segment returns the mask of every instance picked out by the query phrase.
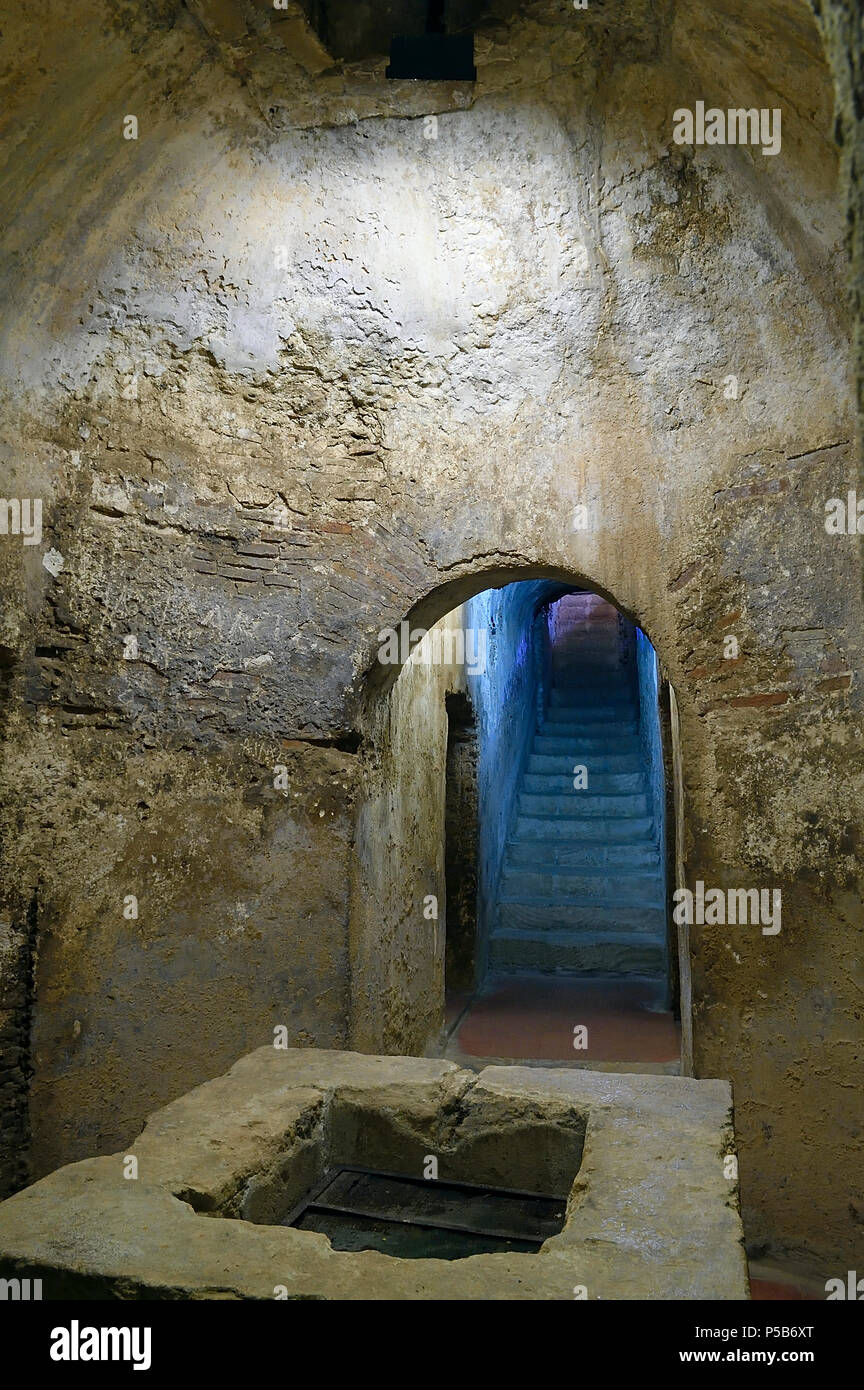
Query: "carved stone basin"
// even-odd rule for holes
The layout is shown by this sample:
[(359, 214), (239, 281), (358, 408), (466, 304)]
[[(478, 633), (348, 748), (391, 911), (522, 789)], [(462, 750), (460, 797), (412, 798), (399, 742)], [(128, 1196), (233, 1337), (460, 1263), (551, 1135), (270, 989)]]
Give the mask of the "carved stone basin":
[[(745, 1299), (749, 1296), (736, 1186), (724, 1173), (724, 1157), (734, 1150), (730, 1086), (724, 1081), (525, 1067), (490, 1067), (477, 1074), (438, 1060), (264, 1047), (242, 1059), (227, 1073), (157, 1111), (127, 1151), (66, 1166), (0, 1204), (0, 1275), (43, 1279), (43, 1298), (434, 1299)], [(441, 1258), (391, 1256), (377, 1236), (372, 1247), (334, 1249), (324, 1229), (282, 1224), (328, 1189), (329, 1175), (352, 1168), (397, 1176), (389, 1198), (399, 1206), (408, 1187), (426, 1178), (443, 1193), (479, 1188), (540, 1195), (548, 1204), (530, 1242)], [(513, 1208), (499, 1207), (483, 1231), (508, 1238)], [(331, 1187), (326, 1206), (338, 1208), (349, 1186)], [(436, 1219), (454, 1224), (435, 1197)], [(360, 1205), (370, 1222), (382, 1215)]]

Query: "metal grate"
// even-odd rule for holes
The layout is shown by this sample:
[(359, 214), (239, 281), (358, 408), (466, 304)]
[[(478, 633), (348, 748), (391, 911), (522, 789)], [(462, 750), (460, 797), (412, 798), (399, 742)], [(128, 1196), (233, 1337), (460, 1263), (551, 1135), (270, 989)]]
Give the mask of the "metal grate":
[(282, 1220), (282, 1225), (325, 1234), (336, 1251), (375, 1250), (403, 1258), (433, 1258), (456, 1259), (479, 1253), (502, 1252), (532, 1253), (563, 1227), (566, 1205), (564, 1198), (453, 1181), (437, 1180), (347, 1166), (327, 1171), (320, 1183)]

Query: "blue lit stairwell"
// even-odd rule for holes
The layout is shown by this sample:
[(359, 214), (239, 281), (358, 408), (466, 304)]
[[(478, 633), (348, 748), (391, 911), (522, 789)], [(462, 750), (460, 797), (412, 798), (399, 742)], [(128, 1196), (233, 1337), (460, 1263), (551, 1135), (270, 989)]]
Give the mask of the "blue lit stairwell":
[(488, 963), (492, 972), (537, 970), (662, 979), (667, 969), (662, 764), (656, 694), (656, 658), (648, 640), (596, 594), (572, 592), (550, 607), (551, 682), (517, 791), (492, 918)]

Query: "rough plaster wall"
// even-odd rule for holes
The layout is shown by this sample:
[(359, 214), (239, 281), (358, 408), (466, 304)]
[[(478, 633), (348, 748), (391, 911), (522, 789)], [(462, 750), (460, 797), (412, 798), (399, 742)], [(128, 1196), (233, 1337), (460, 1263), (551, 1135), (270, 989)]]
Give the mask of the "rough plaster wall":
[[(670, 739), (669, 758), (672, 788), (672, 807), (674, 814), (674, 891), (688, 886), (685, 862), (685, 810), (684, 783), (679, 710), (674, 688), (669, 685), (670, 719)], [(667, 928), (667, 939), (676, 949), (678, 972), (678, 990), (681, 1025), (681, 1073), (688, 1076), (694, 1075), (692, 996), (692, 958), (689, 923), (685, 920), (678, 923), (671, 922), (675, 935)]]
[(662, 745), (659, 715), (659, 668), (656, 654), (649, 640), (641, 631), (636, 630), (636, 665), (639, 711), (639, 732), (643, 763), (648, 772), (651, 806), (651, 813), (655, 819), (655, 825), (661, 848), (665, 845), (665, 789)]
[(841, 150), (843, 182), (846, 196), (848, 232), (847, 244), (852, 268), (850, 278), (850, 296), (853, 309), (858, 418), (858, 488), (864, 488), (864, 6), (860, 0), (809, 0), (817, 17), (834, 78), (836, 92), (834, 138)]
[[(349, 847), (352, 839), (353, 759), (343, 754), (275, 741), (230, 757), (212, 748), (206, 756), (177, 747), (137, 753), (103, 731), (70, 738), (68, 755), (35, 741), (9, 770), (23, 796), (30, 790), (43, 818), (30, 852), (35, 861), (50, 829), (54, 859), (40, 863), (40, 899), (31, 1103), (34, 1171), (39, 1174), (63, 1160), (124, 1142), (139, 1115), (164, 1095), (179, 1093), (252, 1045), (273, 1037), (273, 1026), (285, 1023), (294, 1045), (340, 1046), (346, 1037)], [(74, 779), (78, 800), (73, 812), (63, 794), (66, 776)], [(275, 766), (287, 768), (288, 790), (273, 789)], [(137, 919), (123, 915), (129, 894), (137, 898)], [(42, 778), (55, 789), (47, 796)]]
[(478, 869), (478, 959), (481, 976), (485, 972), (489, 935), (494, 926), (497, 891), (521, 776), (536, 723), (537, 666), (533, 650), (533, 612), (549, 586), (528, 581), (481, 593), (466, 606), (469, 627), (487, 634), (486, 670), (466, 677), (476, 714), (479, 750), (478, 775), (479, 852)]
[(681, 1003), (679, 984), (680, 969), (677, 928), (672, 919), (671, 909), (672, 901), (669, 886), (670, 857), (667, 839), (667, 807), (671, 804), (667, 787), (660, 705), (660, 670), (657, 655), (650, 641), (640, 629), (621, 624), (628, 647), (633, 643), (636, 690), (638, 694), (638, 721), (642, 764), (647, 773), (650, 813), (654, 820), (654, 833), (663, 867), (665, 899), (667, 906), (666, 937), (666, 975), (667, 1001), (677, 1010)]
[(542, 719), (549, 699), (549, 693), (552, 687), (552, 644), (550, 630), (550, 608), (546, 603), (536, 615), (533, 633), (533, 642), (537, 677), (536, 714), (538, 721)]
[(478, 792), (478, 743), (475, 714), (466, 695), (454, 695), (447, 701), (448, 731), (445, 796), (445, 862), (446, 896), (445, 982), (446, 990), (471, 993), (478, 983), (478, 935), (477, 922), (479, 835)]
[[(438, 1038), (443, 1022), (446, 915), (445, 886), (445, 782), (448, 727), (445, 700), (448, 691), (466, 691), (463, 665), (433, 660), (435, 633), (430, 632), (419, 643), (387, 693), (375, 706), (374, 757), (367, 762), (363, 796), (357, 823), (352, 900), (351, 953), (351, 1045), (359, 1050), (422, 1055), (427, 1046)], [(436, 633), (455, 632), (465, 623), (464, 608), (458, 607), (435, 624)], [(429, 897), (437, 899), (437, 917), (425, 914)], [(455, 652), (445, 645), (442, 654)]]
[[(290, 982), (275, 997), (262, 958), (311, 981), (285, 1021), (323, 1046), (346, 1029), (345, 876), (352, 818), (342, 785), (362, 773), (386, 715), (361, 703), (379, 629), (413, 612), (428, 624), (473, 593), (508, 578), (588, 579), (649, 630), (679, 695), (685, 780), (687, 881), (783, 887), (782, 935), (693, 929), (695, 1072), (734, 1080), (745, 1218), (752, 1239), (845, 1261), (860, 1241), (860, 979), (861, 610), (856, 541), (824, 533), (824, 503), (855, 481), (844, 208), (831, 133), (832, 98), (815, 25), (802, 3), (619, 7), (610, 37), (565, 5), (529, 5), (529, 18), (483, 40), (477, 99), (459, 92), (382, 93), (374, 73), (317, 78), (282, 63), (284, 98), (267, 105), (269, 67), (231, 58), (177, 5), (59, 5), (9, 18), (3, 108), (2, 494), (46, 499), (42, 547), (1, 546), (2, 642), (14, 659), (3, 804), (6, 915), (16, 927), (40, 885), (34, 1117), (37, 1168), (119, 1142), (155, 1104), (222, 1068), (284, 1013)], [(669, 144), (673, 109), (734, 93), (734, 105), (783, 105), (783, 154), (773, 161), (736, 147), (684, 152)], [(434, 953), (388, 926), (395, 957), (414, 961), (391, 974), (388, 1030), (396, 1046), (421, 1048), (437, 1021)], [(376, 971), (368, 916), (352, 924), (355, 1037), (373, 1032)], [(304, 741), (274, 828), (242, 798), (252, 784), (264, 796), (281, 739)], [(424, 140), (422, 121), (388, 117), (386, 102), (408, 114), (439, 110), (438, 141)], [(118, 904), (140, 885), (149, 913), (125, 923)], [(740, 636), (739, 663), (723, 662), (721, 635)], [(121, 140), (123, 113), (139, 114), (139, 141)], [(575, 503), (589, 506), (591, 531), (571, 530)], [(140, 661), (122, 660), (125, 633), (139, 634)], [(56, 579), (40, 563), (50, 546), (64, 557)], [(397, 888), (383, 883), (381, 900), (398, 921)], [(738, 400), (722, 395), (727, 374), (739, 376)]]
[(32, 930), (14, 931), (8, 923), (0, 922), (0, 1198), (9, 1194), (27, 1182), (29, 1150), (29, 1086), (31, 1074), (30, 1037), (32, 1002)]

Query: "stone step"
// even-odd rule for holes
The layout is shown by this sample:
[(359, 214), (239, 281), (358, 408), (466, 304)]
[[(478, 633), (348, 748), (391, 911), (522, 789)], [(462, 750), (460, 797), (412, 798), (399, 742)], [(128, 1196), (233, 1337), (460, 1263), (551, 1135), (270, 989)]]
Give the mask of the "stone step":
[(518, 814), (513, 836), (521, 841), (554, 839), (574, 842), (597, 842), (613, 844), (651, 843), (655, 834), (653, 819), (649, 816), (619, 817), (611, 822), (604, 817), (564, 817), (552, 815), (534, 815)]
[(620, 652), (616, 630), (607, 625), (589, 622), (567, 633), (561, 633), (551, 649), (552, 661), (561, 660), (573, 663), (578, 662), (580, 654), (589, 648), (601, 653), (615, 665), (616, 669), (621, 669)]
[(549, 898), (545, 901), (513, 899), (502, 895), (499, 899), (495, 930), (529, 930), (533, 932), (565, 931), (577, 934), (594, 931), (615, 935), (620, 932), (627, 934), (652, 933), (665, 938), (666, 914), (664, 906), (621, 905), (559, 901)]
[[(587, 785), (581, 790), (595, 794), (611, 794), (640, 793), (644, 791), (645, 784), (642, 772), (606, 772), (596, 771), (592, 762), (585, 758), (580, 764), (586, 768)], [(573, 770), (571, 765), (566, 772), (527, 772), (522, 779), (522, 788), (525, 793), (551, 795), (575, 791)]]
[(572, 753), (569, 743), (567, 749), (550, 754), (532, 752), (529, 757), (526, 771), (527, 775), (549, 775), (570, 776), (572, 781), (572, 768), (578, 762), (588, 766), (589, 780), (594, 775), (622, 775), (636, 773), (641, 777), (643, 772), (641, 759), (637, 753), (609, 753), (598, 750), (591, 752), (582, 751), (579, 758)]
[(552, 685), (586, 687), (592, 684), (629, 688), (634, 682), (635, 673), (632, 666), (623, 665), (619, 662), (617, 652), (595, 648), (590, 661), (581, 659), (578, 649), (562, 654), (558, 660), (553, 660), (551, 668)]
[(531, 754), (565, 754), (569, 757), (573, 750), (587, 754), (594, 753), (615, 756), (631, 755), (640, 758), (640, 747), (638, 737), (634, 732), (612, 740), (605, 736), (599, 737), (580, 733), (551, 735), (540, 731), (535, 735)]
[(532, 816), (543, 815), (565, 818), (600, 818), (615, 820), (626, 817), (643, 817), (647, 815), (648, 803), (646, 794), (627, 794), (593, 795), (590, 790), (573, 790), (568, 793), (549, 795), (520, 792), (518, 796), (518, 811), (520, 815)]
[(635, 907), (664, 908), (663, 880), (657, 870), (641, 871), (617, 866), (604, 872), (578, 871), (570, 867), (554, 866), (508, 866), (504, 868), (499, 903), (535, 899), (538, 905), (547, 905), (551, 902), (576, 908), (588, 903), (615, 908)]
[(568, 738), (572, 739), (581, 738), (604, 739), (610, 751), (615, 751), (618, 744), (633, 739), (637, 740), (636, 746), (638, 747), (638, 726), (636, 722), (604, 721), (595, 720), (589, 721), (545, 720), (536, 733), (541, 737)]
[(620, 710), (628, 712), (636, 709), (636, 701), (627, 693), (613, 689), (608, 692), (588, 691), (581, 695), (570, 687), (562, 688), (553, 687), (549, 693), (548, 708), (553, 709), (561, 707), (583, 708), (587, 711), (594, 710)]
[(572, 725), (597, 726), (599, 732), (610, 726), (634, 726), (638, 729), (638, 718), (635, 710), (623, 711), (615, 711), (599, 707), (594, 710), (585, 708), (581, 710), (568, 705), (548, 709), (540, 727), (556, 726), (562, 724)]
[(637, 712), (631, 707), (625, 712), (599, 706), (591, 709), (568, 705), (547, 707), (542, 726), (568, 724), (591, 726), (631, 726), (638, 727)]
[(536, 933), (521, 931), (498, 931), (490, 937), (489, 963), (492, 970), (499, 971), (530, 969), (618, 975), (662, 976), (665, 969), (665, 938), (625, 934), (610, 936), (599, 933), (592, 936), (574, 937), (566, 932)]
[(505, 864), (516, 866), (529, 865), (538, 871), (547, 867), (591, 868), (654, 869), (659, 873), (661, 869), (659, 847), (652, 842), (640, 843), (609, 844), (604, 840), (593, 843), (575, 843), (567, 839), (557, 840), (519, 839), (515, 838), (508, 841)]
[(637, 725), (629, 725), (573, 724), (551, 722), (543, 725), (535, 734), (535, 738), (547, 738), (566, 739), (572, 744), (577, 742), (581, 744), (593, 741), (596, 749), (612, 753), (621, 752), (640, 751)]
[(573, 694), (574, 698), (586, 698), (593, 699), (602, 697), (617, 698), (635, 698), (635, 685), (626, 678), (622, 678), (619, 672), (610, 670), (602, 672), (581, 667), (576, 671), (568, 673), (560, 668), (553, 669), (549, 686), (550, 691), (559, 691)]
[(595, 709), (600, 709), (607, 705), (616, 708), (621, 705), (629, 705), (633, 709), (638, 709), (639, 701), (635, 691), (618, 681), (613, 685), (553, 685), (549, 692), (549, 709), (556, 709), (561, 705), (585, 705)]

